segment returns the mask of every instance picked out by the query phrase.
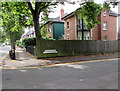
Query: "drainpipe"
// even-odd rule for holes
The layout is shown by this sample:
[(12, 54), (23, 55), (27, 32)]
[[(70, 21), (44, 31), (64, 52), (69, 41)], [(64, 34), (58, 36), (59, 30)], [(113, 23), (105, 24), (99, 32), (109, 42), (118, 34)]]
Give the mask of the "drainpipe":
[(84, 23), (82, 18), (82, 39), (83, 41), (84, 39), (84, 24), (83, 23)]

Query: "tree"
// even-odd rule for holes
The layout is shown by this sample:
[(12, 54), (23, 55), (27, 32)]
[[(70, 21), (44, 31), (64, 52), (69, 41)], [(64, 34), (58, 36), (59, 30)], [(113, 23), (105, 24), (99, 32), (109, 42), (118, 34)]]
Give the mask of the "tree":
[[(15, 21), (15, 25), (14, 28), (10, 29), (13, 31), (17, 30), (18, 28), (19, 27), (23, 25), (26, 26), (28, 24), (33, 24), (35, 32), (36, 38), (36, 53), (37, 55), (35, 56), (39, 55), (40, 47), (39, 49), (40, 45), (40, 40), (42, 40), (41, 31), (40, 31), (43, 26), (40, 24), (39, 25), (39, 20), (42, 19), (41, 14), (46, 13), (48, 12), (48, 14), (50, 10), (50, 6), (54, 6), (57, 5), (58, 2), (44, 2), (37, 0), (33, 1), (35, 2), (30, 2), (30, 0), (25, 0), (28, 2), (10, 2), (8, 3), (8, 7), (9, 7), (12, 13), (16, 15), (18, 20), (21, 20), (19, 21)], [(26, 20), (26, 16), (28, 19), (31, 19), (31, 16), (33, 20), (31, 22), (31, 20), (26, 23), (24, 22), (27, 22), (23, 20)], [(90, 28), (94, 26), (92, 25), (91, 22), (96, 23), (97, 21), (94, 22), (91, 20), (89, 24), (90, 24), (89, 26)], [(86, 2), (86, 4), (88, 4), (91, 8), (91, 5)], [(15, 19), (17, 18), (13, 16)], [(71, 3), (70, 1), (67, 2)], [(92, 19), (95, 20), (93, 17)], [(89, 19), (87, 22), (88, 24)], [(96, 7), (98, 7), (97, 4)], [(72, 4), (74, 3), (73, 1)], [(68, 0), (64, 0), (66, 1)], [(87, 9), (89, 9), (88, 7)], [(22, 20), (21, 18), (22, 16)], [(19, 25), (20, 24), (22, 25)]]
[[(23, 25), (26, 25), (24, 24), (26, 21), (25, 16), (20, 16), (20, 14), (15, 12), (14, 11), (14, 7), (11, 7), (15, 4), (12, 2), (12, 3), (2, 2), (2, 16), (1, 14), (2, 20), (2, 25), (4, 32), (6, 38), (10, 38), (11, 44), (11, 49), (15, 49), (15, 41), (21, 38), (21, 36), (23, 33)], [(18, 10), (17, 8), (16, 10)]]
[[(105, 2), (104, 1), (103, 6), (99, 4), (95, 3), (94, 4), (94, 0), (91, 2), (84, 2), (80, 4), (81, 8), (80, 9), (76, 11), (76, 13), (78, 16), (79, 17), (82, 19), (82, 25), (83, 23), (83, 19), (85, 23), (88, 30), (90, 30), (96, 26), (98, 24), (99, 24), (98, 18), (97, 18), (99, 14), (100, 14), (102, 10), (110, 10), (110, 4), (117, 5), (117, 3), (115, 2), (111, 2), (107, 3), (109, 2)], [(82, 27), (82, 40), (84, 40), (84, 35), (83, 24)]]
[[(5, 30), (11, 33), (11, 32), (15, 31), (19, 31), (22, 27), (23, 26), (34, 25), (35, 32), (36, 38), (36, 51), (39, 51), (39, 47), (40, 41), (38, 41), (42, 39), (41, 35), (40, 31), (41, 33), (40, 29), (43, 27), (40, 23), (39, 25), (39, 21), (40, 19), (44, 20), (46, 18), (41, 17), (41, 14), (45, 13), (46, 15), (47, 16), (46, 12), (47, 13), (49, 13), (49, 12), (51, 8), (49, 6), (53, 5), (57, 5), (57, 2), (36, 2), (40, 0), (35, 0), (35, 2), (31, 2), (29, 1), (31, 0), (27, 0), (30, 2), (6, 2), (2, 2), (2, 17), (4, 30)], [(31, 19), (32, 17), (33, 19), (33, 20)]]
[(47, 29), (44, 25), (41, 29), (41, 32), (42, 38), (45, 37), (46, 37), (47, 31)]
[(80, 17), (83, 18), (83, 19), (86, 24), (87, 29), (91, 30), (92, 28), (96, 26), (96, 24), (98, 24), (99, 23), (97, 17), (100, 13), (102, 9), (102, 7), (100, 5), (93, 2), (88, 2), (84, 3), (84, 4), (81, 8), (80, 13)]
[(40, 44), (40, 40), (42, 40), (42, 37), (40, 31), (41, 33), (40, 28), (41, 30), (42, 26), (41, 27), (39, 23), (40, 15), (43, 11), (44, 12), (48, 12), (50, 8), (49, 7), (49, 6), (56, 5), (57, 5), (57, 2), (39, 2), (39, 0), (35, 0), (34, 8), (31, 2), (30, 1), (30, 0), (28, 1), (30, 2), (27, 2), (29, 8), (32, 14), (33, 19), (34, 27), (36, 38), (36, 56), (39, 55), (40, 47), (39, 49)]

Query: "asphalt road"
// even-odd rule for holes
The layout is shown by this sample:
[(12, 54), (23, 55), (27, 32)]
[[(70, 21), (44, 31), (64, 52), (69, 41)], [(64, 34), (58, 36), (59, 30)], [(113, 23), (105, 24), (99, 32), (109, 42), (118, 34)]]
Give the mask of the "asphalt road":
[(0, 46), (0, 59), (1, 61), (2, 57), (4, 57), (8, 52), (9, 54), (10, 46), (3, 46), (5, 47)]
[[(7, 53), (8, 55), (10, 48), (10, 46), (3, 46), (5, 47), (0, 46), (0, 64), (2, 62), (2, 58), (4, 58)], [(2, 87), (2, 71), (0, 67), (0, 91), (1, 91)]]
[(52, 67), (48, 67), (33, 69), (2, 69), (2, 88), (5, 89), (118, 89), (118, 61), (120, 61), (120, 60), (112, 60), (110, 61), (91, 62), (85, 63), (67, 64), (54, 66)]

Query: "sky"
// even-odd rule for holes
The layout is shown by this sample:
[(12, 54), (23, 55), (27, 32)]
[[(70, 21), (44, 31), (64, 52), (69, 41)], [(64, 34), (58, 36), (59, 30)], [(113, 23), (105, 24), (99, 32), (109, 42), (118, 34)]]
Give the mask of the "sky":
[[(54, 13), (50, 13), (49, 16), (51, 18), (55, 18), (59, 16), (60, 14), (60, 9), (63, 8), (64, 9), (64, 13), (68, 13), (68, 14), (72, 12), (73, 11), (74, 11), (78, 8), (80, 7), (79, 3), (77, 3), (74, 5), (66, 3), (64, 4), (66, 5), (58, 5), (57, 8), (53, 9)], [(117, 14), (118, 10), (117, 5), (115, 8), (111, 8), (111, 10), (115, 11)], [(103, 0), (95, 0), (96, 3), (101, 4), (103, 3)]]

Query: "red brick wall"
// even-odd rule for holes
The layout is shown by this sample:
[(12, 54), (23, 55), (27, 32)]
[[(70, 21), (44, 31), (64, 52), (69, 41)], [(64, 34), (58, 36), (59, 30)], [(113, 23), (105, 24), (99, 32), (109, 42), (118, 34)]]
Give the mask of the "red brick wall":
[[(99, 24), (95, 26), (96, 27), (92, 29), (92, 40), (101, 40), (101, 24)], [(98, 17), (98, 21), (101, 22), (101, 13)]]
[(92, 30), (92, 40), (98, 40), (98, 26), (97, 26), (93, 29)]
[[(98, 20), (99, 20), (101, 24), (95, 25), (97, 26), (93, 29), (92, 30), (92, 34), (91, 32), (92, 36), (92, 40), (104, 40), (104, 36), (108, 35), (107, 36), (108, 38), (106, 39), (111, 40), (116, 40), (117, 24), (116, 26), (117, 22), (116, 24), (117, 18), (116, 16), (110, 16), (108, 11), (107, 10), (107, 15), (105, 16), (103, 16), (103, 10), (99, 16), (98, 15)], [(70, 40), (76, 40), (77, 39), (77, 35), (76, 22), (76, 16), (72, 15), (74, 16), (72, 16), (69, 18), (65, 20), (65, 31), (64, 29), (65, 33), (65, 39), (67, 39), (67, 34), (71, 35), (70, 36)], [(103, 30), (103, 23), (102, 25), (103, 21), (107, 21), (107, 30)], [(70, 25), (70, 29), (68, 30), (66, 29), (67, 21), (69, 21)]]
[[(104, 40), (104, 36), (106, 36), (107, 34), (108, 40), (116, 40), (116, 35), (117, 27), (116, 23), (117, 17), (115, 16), (110, 16), (108, 10), (106, 16), (103, 16), (103, 10), (100, 15), (99, 14), (98, 18), (101, 23), (102, 24), (98, 24), (92, 31), (92, 40)], [(107, 21), (107, 30), (103, 30), (103, 24), (102, 26), (103, 22), (103, 21)]]
[(64, 10), (63, 7), (60, 11), (60, 19), (64, 17)]
[[(75, 26), (76, 22), (75, 24), (76, 17), (74, 15), (72, 16), (68, 19), (65, 20), (65, 36), (67, 40), (67, 34), (71, 35), (70, 36), (70, 40), (75, 40), (76, 38), (76, 27), (75, 29), (76, 24)], [(66, 24), (67, 26), (67, 21), (69, 21), (70, 28), (69, 29), (68, 31), (66, 27), (67, 27)]]
[[(116, 34), (117, 28), (116, 23), (117, 17), (113, 16), (109, 16), (109, 12), (107, 12), (107, 16), (106, 17), (101, 17), (101, 21), (104, 22), (102, 21), (107, 21), (108, 25), (107, 23), (108, 29), (106, 31), (102, 30), (102, 27), (101, 30), (101, 37), (102, 41), (104, 37), (106, 34), (108, 36), (108, 40), (116, 40)], [(102, 14), (100, 15), (102, 16)], [(102, 11), (102, 13), (103, 13), (103, 12)]]

